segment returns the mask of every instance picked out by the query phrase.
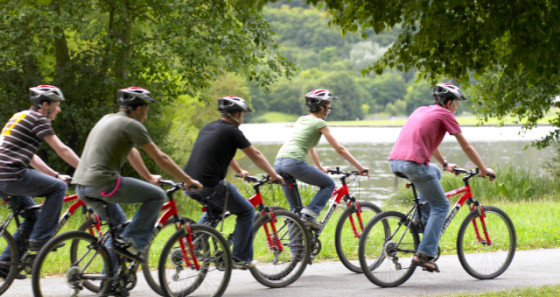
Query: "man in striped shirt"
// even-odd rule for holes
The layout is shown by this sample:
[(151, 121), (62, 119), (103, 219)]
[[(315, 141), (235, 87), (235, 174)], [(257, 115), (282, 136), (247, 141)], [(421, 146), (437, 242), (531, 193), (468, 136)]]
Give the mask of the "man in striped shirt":
[[(64, 97), (60, 89), (49, 85), (42, 85), (30, 88), (31, 109), (15, 113), (4, 126), (0, 135), (0, 192), (5, 196), (12, 196), (8, 201), (13, 206), (24, 208), (36, 204), (32, 197), (46, 197), (44, 205), (39, 213), (31, 212), (26, 215), (20, 229), (13, 234), (20, 251), (24, 252), (26, 248), (25, 241), (29, 239), (27, 248), (32, 251), (38, 251), (53, 234), (59, 217), (67, 187), (66, 181), (70, 179), (70, 176), (60, 174), (48, 166), (36, 153), (40, 145), (44, 141), (65, 161), (74, 168), (78, 166), (79, 158), (73, 150), (60, 141), (52, 128), (51, 123), (60, 111), (60, 104)], [(0, 257), (1, 260), (9, 257), (9, 252), (5, 251)], [(2, 267), (0, 267), (0, 277), (2, 277)]]

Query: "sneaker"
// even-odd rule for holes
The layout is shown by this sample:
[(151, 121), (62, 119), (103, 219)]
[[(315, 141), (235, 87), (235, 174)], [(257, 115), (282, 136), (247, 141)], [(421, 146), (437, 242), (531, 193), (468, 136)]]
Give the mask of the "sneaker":
[[(6, 266), (2, 265), (1, 267), (0, 265), (0, 278), (5, 279), (9, 272), (9, 268)], [(19, 273), (18, 273), (15, 278), (16, 279), (26, 279), (26, 275)], [(8, 259), (7, 261), (9, 261)]]
[(322, 225), (318, 222), (317, 222), (315, 218), (306, 214), (301, 214), (300, 218), (303, 222), (306, 227), (313, 229), (318, 230), (322, 229)]
[(120, 237), (116, 237), (112, 243), (111, 249), (116, 253), (122, 256), (135, 261), (141, 264), (145, 264), (146, 260), (142, 253), (139, 251), (133, 243), (125, 239)]
[[(28, 246), (28, 250), (37, 252), (37, 251), (41, 250), (41, 248), (52, 238), (49, 238), (45, 240), (29, 240)], [(53, 251), (56, 251), (56, 249), (60, 248), (64, 246), (65, 246), (65, 242), (60, 242), (55, 248)]]
[(247, 269), (256, 266), (258, 262), (257, 260), (247, 260), (249, 261), (238, 260), (234, 258), (233, 260), (232, 258), (233, 269)]

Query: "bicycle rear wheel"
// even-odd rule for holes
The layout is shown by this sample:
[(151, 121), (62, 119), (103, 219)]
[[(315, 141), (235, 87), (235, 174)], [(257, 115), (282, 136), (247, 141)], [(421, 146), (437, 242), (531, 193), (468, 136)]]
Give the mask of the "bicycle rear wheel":
[[(232, 267), (229, 247), (222, 235), (212, 227), (190, 223), (191, 234), (187, 234), (184, 227), (177, 231), (168, 241), (162, 250), (158, 268), (158, 274), (161, 288), (165, 296), (187, 296), (194, 293), (194, 296), (222, 296), (230, 280)], [(189, 249), (192, 243), (193, 250)], [(200, 265), (197, 269), (196, 264)]]
[(335, 232), (335, 245), (338, 256), (343, 265), (351, 271), (358, 273), (363, 273), (358, 259), (358, 248), (361, 235), (365, 225), (376, 215), (381, 212), (380, 208), (372, 202), (358, 201), (361, 210), (358, 214), (358, 209), (356, 204), (354, 204), (349, 207), (343, 212), (338, 221)]
[[(106, 248), (99, 243), (97, 238), (87, 233), (79, 231), (70, 231), (57, 236), (47, 242), (37, 255), (33, 266), (32, 279), (32, 288), (35, 297), (48, 296), (98, 296), (98, 293), (89, 291), (84, 288), (84, 282), (89, 282), (100, 289), (101, 294), (108, 292), (110, 282), (102, 280), (112, 277), (113, 273), (112, 269), (105, 269), (113, 266), (111, 259)], [(72, 260), (70, 251), (71, 247), (76, 253), (76, 259)], [(55, 248), (61, 243), (65, 243), (65, 246), (61, 248)]]
[(384, 287), (395, 287), (400, 285), (410, 278), (414, 271), (416, 266), (411, 265), (412, 258), (419, 244), (419, 238), (415, 229), (410, 227), (410, 222), (404, 213), (393, 211), (385, 211), (374, 217), (366, 226), (360, 239), (358, 252), (361, 268), (363, 272), (370, 281), (379, 286)]
[[(6, 229), (2, 229), (0, 239), (0, 252), (4, 251), (8, 246), (9, 250), (11, 259), (7, 259), (4, 261), (0, 261), (0, 268), (4, 277), (0, 279), (0, 295), (4, 293), (10, 286), (14, 280), (18, 272), (17, 269), (17, 265), (19, 257), (17, 246), (13, 238)], [(16, 261), (12, 261), (13, 258)]]
[[(459, 258), (461, 264), (467, 273), (476, 278), (481, 279), (493, 279), (500, 275), (508, 268), (512, 261), (516, 248), (516, 234), (514, 226), (508, 215), (502, 210), (496, 207), (490, 206), (482, 206), (484, 211), (484, 216), (480, 216), (479, 211), (475, 209), (467, 216), (461, 225), (458, 232), (457, 245), (457, 251)], [(490, 242), (486, 239), (485, 231), (487, 232)]]
[(272, 219), (270, 215), (260, 215), (256, 220), (254, 226), (254, 239), (253, 243), (254, 251), (254, 257), (258, 262), (255, 267), (250, 268), (251, 273), (259, 283), (272, 288), (276, 288), (288, 286), (299, 278), (305, 269), (309, 260), (310, 250), (309, 236), (303, 223), (296, 214), (284, 209), (278, 208), (273, 208), (275, 232), (272, 227)]

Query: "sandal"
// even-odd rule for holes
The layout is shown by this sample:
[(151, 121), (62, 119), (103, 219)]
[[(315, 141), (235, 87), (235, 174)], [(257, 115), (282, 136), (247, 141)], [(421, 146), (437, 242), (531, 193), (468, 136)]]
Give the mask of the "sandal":
[(439, 269), (433, 258), (421, 253), (417, 252), (416, 252), (412, 260), (412, 265), (415, 266), (419, 266), (423, 268), (423, 270), (430, 272), (434, 272), (434, 271), (439, 273)]

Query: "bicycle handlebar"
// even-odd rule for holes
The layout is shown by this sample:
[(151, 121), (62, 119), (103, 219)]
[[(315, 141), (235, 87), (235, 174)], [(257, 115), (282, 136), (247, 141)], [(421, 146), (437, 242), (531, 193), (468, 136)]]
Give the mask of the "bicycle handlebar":
[[(474, 170), (469, 170), (461, 168), (454, 168), (453, 171), (456, 174), (467, 174), (467, 176), (465, 177), (467, 180), (475, 176), (479, 175), (480, 171), (479, 168), (473, 169)], [(493, 174), (490, 173), (486, 175), (492, 178), (496, 178), (497, 177)]]
[(355, 170), (356, 171), (341, 171), (339, 167), (336, 167), (336, 170), (330, 169), (329, 169), (326, 171), (330, 174), (336, 174), (343, 175), (347, 177), (352, 175), (361, 176), (365, 173), (365, 171), (361, 173)]

